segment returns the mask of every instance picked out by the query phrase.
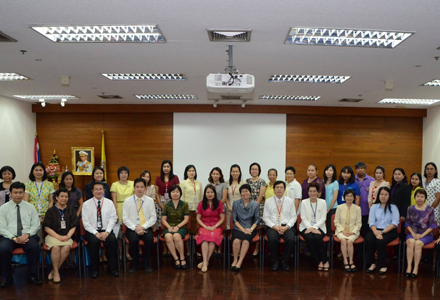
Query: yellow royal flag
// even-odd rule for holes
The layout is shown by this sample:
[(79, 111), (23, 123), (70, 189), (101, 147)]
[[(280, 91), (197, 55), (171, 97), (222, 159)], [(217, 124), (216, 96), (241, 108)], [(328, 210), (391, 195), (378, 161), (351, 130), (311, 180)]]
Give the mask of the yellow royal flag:
[(102, 131), (102, 141), (101, 158), (101, 165), (100, 165), (104, 170), (104, 178), (107, 179), (106, 170), (106, 161), (105, 146), (104, 135), (104, 131)]

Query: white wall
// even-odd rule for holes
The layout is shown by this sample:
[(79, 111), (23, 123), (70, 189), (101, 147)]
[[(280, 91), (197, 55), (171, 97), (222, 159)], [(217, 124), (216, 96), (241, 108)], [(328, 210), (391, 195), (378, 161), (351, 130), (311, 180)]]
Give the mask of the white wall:
[(427, 116), (424, 120), (423, 127), (423, 145), (422, 168), (423, 168), (427, 162), (432, 162), (436, 163), (437, 167), (440, 168), (440, 106), (436, 106), (428, 109), (427, 112)]
[(29, 180), (28, 177), (30, 169), (33, 163), (34, 141), (36, 126), (36, 115), (32, 111), (32, 105), (23, 101), (15, 100), (0, 96), (0, 167), (8, 165), (14, 168), (17, 176), (15, 180), (24, 182)]

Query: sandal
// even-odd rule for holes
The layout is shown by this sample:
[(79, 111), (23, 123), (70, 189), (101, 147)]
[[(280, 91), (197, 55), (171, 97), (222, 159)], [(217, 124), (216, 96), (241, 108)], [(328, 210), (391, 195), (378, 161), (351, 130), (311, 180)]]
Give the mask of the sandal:
[[(181, 267), (180, 260), (179, 259), (175, 259), (175, 267), (176, 269), (180, 269)], [(176, 262), (179, 262), (177, 265)]]
[(202, 262), (197, 265), (198, 269), (202, 269), (203, 265), (203, 262)]
[(347, 272), (351, 272), (350, 264), (343, 264), (344, 266), (344, 270)]
[(349, 263), (350, 269), (351, 272), (356, 272), (358, 270), (354, 263), (351, 263), (350, 265)]

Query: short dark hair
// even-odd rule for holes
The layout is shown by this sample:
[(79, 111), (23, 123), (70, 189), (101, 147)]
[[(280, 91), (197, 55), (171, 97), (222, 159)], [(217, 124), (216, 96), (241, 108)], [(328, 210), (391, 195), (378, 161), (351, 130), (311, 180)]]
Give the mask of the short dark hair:
[(417, 195), (418, 194), (423, 194), (425, 197), (426, 200), (428, 196), (427, 195), (427, 191), (423, 188), (419, 189), (417, 189), (414, 194), (414, 199)]
[(187, 172), (192, 168), (194, 168), (195, 174), (194, 180), (195, 179), (196, 181), (197, 177), (197, 171), (194, 165), (187, 165), (184, 171), (184, 178), (185, 180), (189, 178), (188, 177)]
[(427, 178), (426, 171), (426, 169), (428, 165), (432, 165), (435, 168), (436, 172), (434, 175), (434, 178), (438, 178), (437, 166), (436, 165), (434, 162), (429, 162), (425, 165), (424, 172), (424, 177)]
[(106, 177), (105, 179), (105, 172), (104, 168), (103, 168), (99, 166), (95, 166), (92, 172), (92, 182), (95, 181), (94, 174), (95, 176), (95, 172), (98, 170), (101, 170), (103, 174), (103, 180), (101, 181), (105, 181)]
[(385, 173), (385, 168), (384, 167), (379, 165), (379, 167), (378, 165), (375, 169), (375, 173), (378, 169), (381, 170), (383, 173), (383, 179), (385, 179), (386, 178)]
[(68, 197), (70, 193), (69, 192), (66, 188), (62, 187), (59, 188), (59, 189), (55, 191), (54, 195), (55, 197), (55, 201), (57, 197), (62, 193), (67, 193)]
[(324, 182), (327, 182), (327, 177), (325, 173), (327, 170), (331, 168), (333, 171), (333, 175), (331, 179), (331, 183), (332, 183), (337, 180), (337, 174), (336, 176), (337, 172), (336, 167), (334, 164), (330, 164), (328, 165), (324, 168), (323, 179)]
[(11, 184), (9, 189), (12, 194), (12, 190), (15, 189), (23, 189), (24, 192), (25, 190), (25, 184), (18, 181), (16, 182), (15, 182)]
[(272, 170), (273, 171), (274, 171), (278, 177), (278, 173), (276, 169), (274, 168), (270, 168), (268, 171), (268, 176)]
[(150, 186), (151, 184), (152, 179), (150, 171), (146, 170), (144, 170), (140, 175), (141, 178), (147, 174), (149, 174), (150, 178), (149, 183), (148, 181), (147, 186)]
[(296, 173), (296, 171), (294, 167), (293, 166), (289, 166), (285, 168), (285, 173), (289, 170), (291, 170), (295, 175)]
[(137, 183), (142, 182), (144, 185), (145, 188), (147, 185), (145, 179), (141, 178), (136, 178), (134, 181), (133, 187), (135, 187)]
[(92, 190), (96, 187), (94, 186), (101, 185), (105, 191), (105, 187), (103, 182), (93, 182), (92, 189)]
[(38, 162), (33, 164), (30, 171), (29, 178), (31, 181), (35, 181), (35, 177), (33, 173), (34, 169), (39, 166), (40, 167), (42, 167), (44, 174), (42, 178), (43, 181), (47, 179), (47, 173), (44, 164), (40, 162)]
[(0, 178), (4, 179), (3, 178), (3, 174), (4, 172), (9, 171), (12, 173), (12, 180), (15, 179), (16, 175), (15, 171), (12, 167), (8, 166), (3, 166), (0, 170)]
[(255, 162), (251, 164), (249, 168), (249, 172), (251, 175), (251, 169), (253, 166), (257, 166), (259, 170), (258, 172), (258, 176), (260, 176), (261, 172), (261, 168), (260, 164), (259, 164), (256, 162)]
[(349, 184), (353, 184), (355, 182), (355, 178), (353, 169), (349, 166), (344, 166), (341, 170), (339, 178), (339, 184), (344, 184), (344, 180), (342, 176), (342, 173), (347, 172), (351, 175), (348, 181), (346, 182)]
[(251, 188), (249, 184), (244, 184), (240, 186), (239, 191), (241, 195), (242, 190), (245, 189), (247, 189), (251, 194)]
[(348, 194), (352, 194), (354, 198), (354, 200), (356, 199), (356, 195), (355, 190), (351, 189), (349, 189), (345, 191), (343, 195), (343, 199), (345, 200), (345, 198)]
[(177, 189), (180, 193), (180, 197), (179, 198), (183, 197), (182, 196), (182, 191), (181, 187), (177, 184), (173, 185), (170, 189), (170, 193)]
[(169, 178), (170, 182), (174, 177), (173, 168), (172, 162), (169, 160), (163, 160), (163, 161), (161, 165), (160, 174), (161, 181), (164, 182), (165, 180), (165, 173), (163, 172), (163, 168), (164, 164), (169, 164), (170, 166)]
[(60, 188), (65, 188), (65, 184), (64, 182), (65, 178), (69, 175), (71, 175), (73, 179), (71, 190), (74, 191), (76, 191), (75, 183), (75, 179), (73, 173), (69, 171), (66, 171), (62, 174), (61, 183), (59, 184)]
[(213, 183), (212, 174), (215, 171), (219, 172), (220, 176), (219, 181), (220, 183), (224, 183), (225, 182), (222, 171), (219, 167), (215, 167), (210, 171), (209, 175), (208, 182)]
[(120, 173), (124, 171), (126, 171), (128, 174), (129, 177), (129, 171), (128, 167), (124, 166), (120, 166), (122, 167), (119, 167), (117, 171), (118, 177), (119, 180), (120, 178)]
[(315, 187), (318, 193), (320, 192), (320, 187), (318, 183), (314, 182), (310, 182), (308, 185), (307, 190), (309, 193), (310, 188)]
[(365, 163), (361, 161), (360, 161), (356, 163), (355, 166), (355, 170), (361, 167), (365, 169), (367, 169), (367, 167)]
[(233, 181), (233, 179), (231, 175), (232, 169), (234, 168), (238, 168), (240, 175), (239, 173), (238, 181), (240, 184), (242, 174), (240, 166), (237, 164), (233, 164), (230, 168), (230, 173), (229, 184), (231, 185)]
[(397, 183), (394, 178), (394, 174), (396, 171), (400, 171), (403, 175), (405, 177), (401, 180), (403, 181), (401, 182), (408, 183), (408, 178), (407, 180), (406, 174), (403, 168), (398, 167), (393, 170), (392, 182), (391, 187), (392, 190), (397, 184)]
[(286, 183), (283, 181), (280, 180), (276, 181), (273, 185), (274, 190), (276, 186), (282, 184), (285, 190), (286, 188)]

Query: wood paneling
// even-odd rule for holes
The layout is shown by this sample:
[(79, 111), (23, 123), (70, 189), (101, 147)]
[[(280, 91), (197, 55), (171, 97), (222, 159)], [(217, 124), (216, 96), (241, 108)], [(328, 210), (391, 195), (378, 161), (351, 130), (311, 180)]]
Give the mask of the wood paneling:
[[(106, 155), (107, 163), (107, 180), (109, 184), (117, 180), (117, 169), (123, 165), (130, 169), (130, 179), (135, 180), (143, 170), (148, 169), (152, 174), (153, 180), (159, 175), (161, 162), (165, 159), (172, 159), (173, 153), (173, 114), (152, 114), (142, 113), (120, 114), (86, 113), (88, 114), (76, 113), (51, 114), (43, 113), (37, 113), (37, 129), (41, 150), (41, 158), (43, 163), (47, 164), (55, 148), (60, 159), (60, 165), (64, 168), (66, 163), (71, 171), (71, 147), (95, 147), (95, 165), (99, 165), (101, 158), (101, 129), (105, 132)], [(80, 189), (86, 183), (91, 182), (91, 176), (76, 176), (77, 184)]]
[(373, 173), (376, 166), (381, 165), (386, 168), (387, 181), (391, 181), (392, 171), (395, 167), (403, 167), (408, 176), (413, 172), (421, 170), (422, 154), (423, 118), (385, 117), (375, 117), (325, 116), (287, 115), (287, 122), (286, 165), (293, 165), (297, 171), (297, 181), (302, 182), (307, 176), (306, 171), (309, 164), (317, 164), (319, 177), (322, 177), (325, 166), (331, 163), (336, 165), (339, 177), (340, 169), (347, 164), (353, 167), (356, 162), (361, 161), (367, 164), (367, 171), (370, 176), (374, 176)]

